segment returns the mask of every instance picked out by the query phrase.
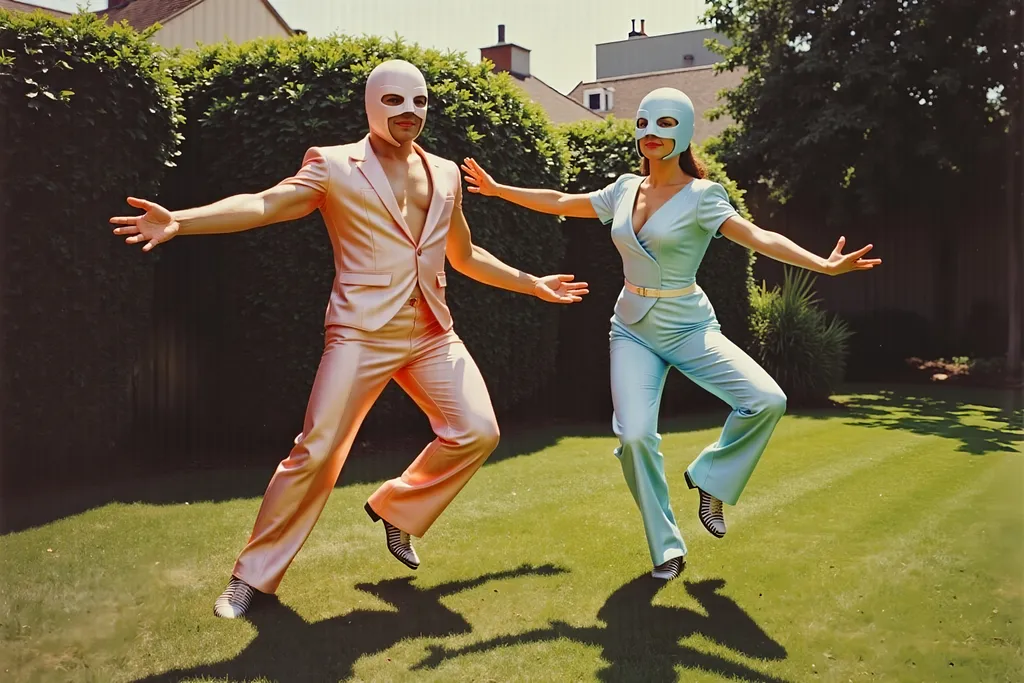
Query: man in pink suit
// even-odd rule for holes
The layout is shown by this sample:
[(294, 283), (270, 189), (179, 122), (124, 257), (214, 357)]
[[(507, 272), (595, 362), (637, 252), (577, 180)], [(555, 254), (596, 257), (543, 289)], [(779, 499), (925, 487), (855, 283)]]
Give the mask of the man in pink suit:
[(410, 63), (395, 59), (378, 65), (368, 77), (364, 98), (371, 133), (355, 144), (309, 149), (297, 174), (258, 194), (237, 195), (200, 208), (171, 212), (146, 200), (129, 198), (127, 203), (145, 211), (143, 216), (111, 218), (115, 233), (146, 251), (175, 236), (235, 232), (297, 219), (319, 208), (333, 244), (336, 274), (325, 318), (325, 348), (309, 399), (302, 432), (270, 481), (250, 538), (237, 560), (228, 586), (215, 603), (215, 614), (232, 619), (245, 613), (256, 590), (273, 594), (317, 521), (338, 478), (360, 424), (388, 382), (393, 378), (428, 416), (436, 437), (398, 478), (386, 482), (369, 498), (365, 509), (374, 521), (383, 520), (387, 549), (413, 570), (420, 564), (409, 537), (422, 537), (498, 444), (499, 431), (484, 380), (456, 332), (445, 298), (445, 257), (459, 271), (480, 282), (558, 303), (580, 302), (588, 287), (565, 274), (538, 278), (512, 268), (474, 244), (461, 207), (461, 178), (457, 164), (428, 153), (414, 142), (425, 124), (428, 93), (423, 75)]

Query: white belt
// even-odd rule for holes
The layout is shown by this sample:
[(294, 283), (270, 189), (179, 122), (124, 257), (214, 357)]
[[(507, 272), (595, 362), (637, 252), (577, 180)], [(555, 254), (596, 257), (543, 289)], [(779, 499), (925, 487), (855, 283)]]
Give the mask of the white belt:
[(660, 298), (684, 296), (696, 291), (696, 283), (684, 288), (672, 289), (659, 289), (643, 287), (639, 287), (625, 280), (625, 289), (642, 297)]

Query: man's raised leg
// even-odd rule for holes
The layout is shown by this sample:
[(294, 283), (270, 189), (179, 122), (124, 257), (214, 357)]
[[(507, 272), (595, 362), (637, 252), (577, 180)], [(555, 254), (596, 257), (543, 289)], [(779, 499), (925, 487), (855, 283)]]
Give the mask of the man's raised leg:
[[(499, 431), (487, 388), (475, 362), (454, 331), (437, 335), (415, 359), (395, 374), (395, 380), (428, 416), (437, 438), (426, 447), (400, 477), (387, 481), (369, 498), (368, 507), (374, 514), (405, 534), (402, 545), (411, 550), (408, 535), (421, 537), (462, 489), (498, 445)], [(388, 547), (404, 563), (403, 550), (394, 548)]]

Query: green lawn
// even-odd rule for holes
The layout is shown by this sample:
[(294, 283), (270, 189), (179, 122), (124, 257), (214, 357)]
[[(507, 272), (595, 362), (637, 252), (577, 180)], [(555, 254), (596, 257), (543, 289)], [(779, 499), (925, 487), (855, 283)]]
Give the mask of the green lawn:
[[(218, 620), (211, 605), (225, 583), (235, 554), (247, 538), (269, 472), (198, 472), (149, 486), (135, 503), (113, 502), (0, 537), (0, 679), (7, 681), (396, 681), (836, 681), (1024, 681), (1021, 638), (1024, 621), (1024, 433), (1020, 406), (1009, 393), (910, 389), (845, 394), (846, 410), (787, 415), (738, 507), (726, 509), (730, 534), (716, 541), (696, 519), (696, 495), (683, 485), (682, 469), (715, 434), (723, 413), (669, 421), (661, 426), (675, 509), (690, 550), (689, 564), (680, 581), (653, 582), (638, 514), (611, 451), (615, 443), (604, 426), (531, 432), (506, 429), (500, 450), (417, 547), (423, 563), (417, 573), (406, 570), (385, 551), (381, 526), (370, 523), (361, 506), (376, 485), (365, 476), (339, 486), (276, 597), (256, 601), (250, 620)], [(379, 477), (397, 473), (399, 459), (381, 456), (388, 465)]]

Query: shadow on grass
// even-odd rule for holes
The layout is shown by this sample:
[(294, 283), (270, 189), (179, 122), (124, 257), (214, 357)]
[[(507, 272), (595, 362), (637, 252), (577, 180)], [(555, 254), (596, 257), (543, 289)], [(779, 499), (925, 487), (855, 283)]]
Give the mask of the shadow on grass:
[(849, 421), (856, 426), (902, 431), (929, 436), (939, 436), (959, 442), (956, 448), (958, 452), (974, 455), (985, 455), (1009, 452), (1021, 452), (1024, 444), (1024, 403), (1019, 392), (961, 389), (905, 387), (898, 389), (855, 394), (843, 400)]
[[(278, 451), (248, 454), (244, 465), (228, 460), (221, 453), (193, 454), (167, 458), (139, 458), (134, 465), (115, 473), (101, 472), (88, 481), (77, 478), (62, 482), (55, 479), (48, 490), (17, 490), (14, 482), (6, 482), (0, 506), (0, 534), (20, 531), (114, 502), (164, 505), (206, 501), (214, 502), (262, 496), (279, 460), (287, 455), (287, 442)], [(902, 431), (957, 440), (959, 452), (975, 455), (1021, 451), (1024, 435), (1024, 404), (1020, 392), (979, 389), (909, 386), (883, 391), (868, 386), (852, 388), (839, 410), (790, 410), (791, 414), (817, 419), (841, 418), (858, 426)], [(340, 476), (337, 487), (377, 482), (399, 475), (433, 436), (427, 429), (413, 435), (358, 441)], [(504, 420), (502, 441), (484, 466), (537, 452), (570, 437), (612, 437), (610, 420), (590, 423)], [(728, 412), (724, 406), (681, 417), (661, 418), (661, 432), (668, 433), (720, 428)]]
[(726, 582), (718, 579), (684, 583), (686, 590), (708, 614), (682, 608), (653, 605), (656, 594), (668, 583), (653, 578), (645, 573), (615, 591), (598, 612), (597, 618), (607, 625), (600, 627), (577, 627), (561, 622), (553, 622), (549, 628), (501, 637), (452, 650), (439, 646), (430, 646), (431, 655), (414, 666), (414, 670), (435, 668), (444, 661), (466, 655), (508, 646), (566, 640), (600, 648), (606, 665), (597, 675), (598, 679), (607, 683), (642, 681), (649, 683), (665, 683), (677, 680), (676, 667), (709, 671), (727, 678), (764, 683), (781, 683), (784, 679), (761, 673), (743, 664), (681, 644), (681, 639), (700, 635), (745, 657), (763, 660), (784, 660), (787, 656), (786, 649), (764, 632), (741, 607), (719, 592)]
[[(287, 456), (289, 443), (276, 452), (253, 454), (246, 465), (226, 461), (216, 453), (186, 456), (166, 462), (142, 463), (119, 472), (102, 472), (99, 481), (53, 481), (47, 490), (16, 491), (8, 489), (0, 499), (0, 534), (21, 531), (111, 503), (139, 503), (162, 505), (221, 501), (262, 497), (279, 461)], [(435, 436), (427, 429), (417, 434), (385, 438), (360, 439), (354, 446), (335, 487), (379, 482), (399, 475)], [(549, 422), (545, 424), (509, 421), (503, 425), (500, 445), (485, 463), (484, 467), (512, 458), (532, 454), (555, 445), (565, 437), (612, 437), (610, 423)], [(712, 428), (722, 425), (726, 412), (721, 410), (680, 418), (663, 419), (664, 433)]]
[(237, 657), (224, 662), (165, 672), (141, 679), (136, 683), (170, 683), (189, 679), (206, 677), (218, 680), (252, 680), (261, 678), (298, 683), (346, 680), (353, 676), (355, 663), (362, 657), (380, 653), (408, 638), (434, 637), (439, 638), (472, 633), (472, 626), (463, 616), (443, 605), (442, 599), (480, 586), (488, 582), (527, 576), (551, 576), (568, 572), (551, 564), (537, 567), (524, 566), (511, 570), (486, 574), (470, 580), (449, 582), (427, 589), (417, 587), (409, 576), (370, 584), (357, 584), (358, 589), (376, 597), (391, 606), (393, 610), (358, 610), (310, 624), (275, 597), (258, 594), (247, 617), (257, 631), (257, 635)]

